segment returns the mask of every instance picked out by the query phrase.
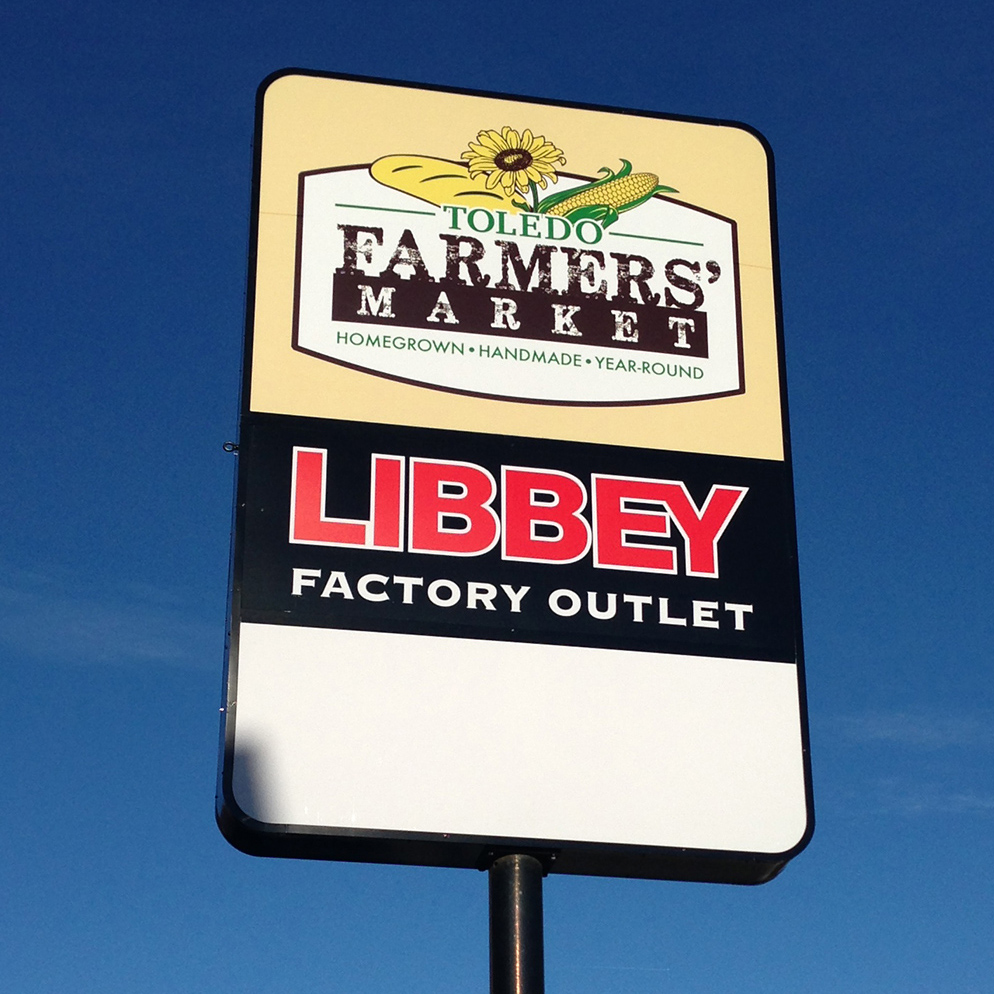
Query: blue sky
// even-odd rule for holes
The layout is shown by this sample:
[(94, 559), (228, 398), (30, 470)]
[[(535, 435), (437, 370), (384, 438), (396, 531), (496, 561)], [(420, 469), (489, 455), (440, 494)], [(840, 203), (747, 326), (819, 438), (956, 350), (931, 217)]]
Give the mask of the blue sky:
[(992, 677), (990, 242), (994, 18), (983, 7), (956, 2), (917, 9), (881, 4), (655, 6), (406, 4), (174, 4), (167, 7), (7, 2), (0, 41), (2, 214), (0, 304), (0, 833), (0, 968), (8, 991), (128, 991), (461, 992), (487, 989), (486, 876), (468, 871), (250, 859), (230, 848), (214, 827), (213, 804), (234, 458), (220, 448), (237, 430), (255, 87), (273, 70), (294, 66), (746, 122), (765, 134), (776, 153), (783, 301), (796, 481), (817, 827), (812, 844), (773, 882), (760, 888), (558, 877), (546, 881), (547, 988), (554, 992), (979, 992), (991, 990), (990, 902), (994, 896), (994, 699)]

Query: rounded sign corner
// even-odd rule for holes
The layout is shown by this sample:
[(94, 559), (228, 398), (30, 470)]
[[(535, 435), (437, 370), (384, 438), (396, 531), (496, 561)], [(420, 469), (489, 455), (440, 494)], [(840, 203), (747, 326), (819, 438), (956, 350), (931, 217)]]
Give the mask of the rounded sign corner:
[(273, 71), (264, 77), (258, 85), (256, 93), (258, 102), (262, 102), (268, 94), (269, 90), (282, 80), (290, 78), (314, 76), (313, 72), (302, 68), (294, 67), (285, 67)]

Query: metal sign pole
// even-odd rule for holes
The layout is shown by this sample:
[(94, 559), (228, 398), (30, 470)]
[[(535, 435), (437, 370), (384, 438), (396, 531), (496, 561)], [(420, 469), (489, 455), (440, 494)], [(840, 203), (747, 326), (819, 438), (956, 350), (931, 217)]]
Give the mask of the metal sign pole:
[(515, 854), (500, 857), (489, 868), (490, 994), (544, 994), (544, 956), (542, 890), (543, 867), (540, 861), (532, 856)]

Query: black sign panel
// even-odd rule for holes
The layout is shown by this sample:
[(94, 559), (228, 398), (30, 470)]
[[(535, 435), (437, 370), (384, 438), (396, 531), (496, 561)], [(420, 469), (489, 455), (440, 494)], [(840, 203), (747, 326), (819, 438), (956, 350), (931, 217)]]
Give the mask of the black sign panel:
[[(241, 616), (244, 621), (518, 641), (792, 661), (796, 648), (791, 624), (797, 610), (793, 560), (783, 525), (791, 516), (786, 472), (783, 463), (412, 428), (256, 415), (243, 426), (241, 456), (255, 467), (245, 493), (245, 551), (242, 570)], [(715, 484), (745, 491), (716, 544), (715, 576), (690, 576), (689, 544), (674, 523), (669, 536), (640, 532), (638, 540), (650, 550), (672, 550), (674, 573), (595, 566), (595, 547), (575, 562), (554, 562), (555, 528), (549, 528), (547, 561), (529, 562), (507, 558), (499, 542), (486, 552), (457, 555), (290, 541), (290, 513), (295, 449), (326, 453), (323, 517), (358, 522), (370, 519), (373, 454), (478, 468), (500, 481), (502, 465), (567, 475), (589, 489), (593, 476), (683, 483), (695, 511), (705, 506)], [(498, 492), (490, 506), (513, 529), (512, 513)], [(666, 504), (632, 500), (634, 507), (665, 515)], [(411, 514), (408, 485), (401, 532), (408, 534)], [(594, 518), (589, 502), (581, 513), (593, 532)], [(537, 520), (543, 516), (540, 505), (524, 512)], [(628, 516), (638, 525), (638, 510)]]

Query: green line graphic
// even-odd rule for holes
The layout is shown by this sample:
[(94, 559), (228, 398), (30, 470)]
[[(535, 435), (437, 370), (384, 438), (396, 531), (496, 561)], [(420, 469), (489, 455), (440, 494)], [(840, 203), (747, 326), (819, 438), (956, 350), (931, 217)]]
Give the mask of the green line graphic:
[(618, 232), (608, 232), (611, 236), (624, 237), (644, 240), (648, 240), (669, 243), (703, 247), (704, 243), (683, 240), (663, 238), (634, 234)]
[(353, 204), (335, 203), (336, 207), (379, 211), (430, 216), (436, 216), (435, 212), (400, 209), (366, 205), (357, 205)]

